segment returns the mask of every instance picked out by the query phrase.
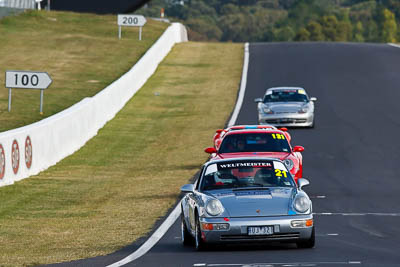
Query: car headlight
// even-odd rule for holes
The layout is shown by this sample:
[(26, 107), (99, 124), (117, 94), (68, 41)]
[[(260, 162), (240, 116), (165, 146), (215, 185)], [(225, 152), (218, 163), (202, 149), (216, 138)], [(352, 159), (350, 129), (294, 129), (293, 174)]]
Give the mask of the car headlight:
[(270, 108), (266, 106), (266, 107), (263, 108), (263, 112), (267, 114), (273, 114), (274, 113)]
[(206, 205), (206, 209), (207, 213), (213, 216), (216, 216), (220, 214), (224, 211), (224, 209), (220, 201), (216, 199), (212, 199), (208, 201)]
[(285, 159), (283, 162), (289, 171), (293, 168), (294, 164), (292, 160), (290, 159)]
[(308, 105), (306, 105), (302, 107), (298, 112), (299, 113), (306, 113), (310, 110), (309, 109)]
[(305, 196), (301, 195), (297, 195), (294, 201), (294, 206), (295, 210), (301, 213), (303, 213), (310, 209), (311, 204), (309, 199)]

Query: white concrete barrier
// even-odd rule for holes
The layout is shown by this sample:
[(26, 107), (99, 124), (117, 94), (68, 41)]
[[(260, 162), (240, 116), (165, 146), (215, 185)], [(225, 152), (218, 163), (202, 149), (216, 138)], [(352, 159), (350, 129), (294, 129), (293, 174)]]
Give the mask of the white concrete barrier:
[(134, 66), (120, 78), (91, 98), (86, 98), (69, 108), (50, 117), (30, 125), (0, 133), (0, 186), (10, 185), (19, 180), (35, 175), (60, 161), (64, 158), (72, 154), (80, 148), (90, 139), (96, 135), (99, 130), (121, 110), (126, 103), (145, 83), (155, 71), (159, 64), (176, 43), (187, 41), (187, 34), (184, 26), (179, 23), (173, 23)]
[(33, 0), (0, 0), (0, 7), (5, 7), (23, 9), (34, 9), (35, 7), (35, 1)]

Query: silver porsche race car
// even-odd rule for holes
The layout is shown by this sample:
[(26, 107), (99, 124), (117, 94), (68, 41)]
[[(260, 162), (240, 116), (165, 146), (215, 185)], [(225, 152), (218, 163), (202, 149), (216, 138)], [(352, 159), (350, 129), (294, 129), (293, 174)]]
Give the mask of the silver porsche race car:
[(194, 244), (197, 250), (202, 250), (210, 244), (264, 242), (279, 241), (296, 243), (299, 248), (313, 248), (315, 241), (315, 234), (312, 210), (312, 204), (307, 194), (301, 188), (309, 184), (308, 180), (300, 178), (297, 185), (282, 161), (276, 159), (256, 158), (236, 158), (210, 161), (203, 165), (199, 178), (194, 184), (184, 185), (180, 190), (186, 194), (181, 201), (181, 227), (182, 241), (184, 245)]
[(314, 97), (308, 97), (304, 88), (298, 87), (275, 87), (267, 89), (263, 98), (256, 98), (258, 113), (258, 118), (259, 124), (267, 124), (277, 126), (314, 127), (314, 103), (317, 99)]

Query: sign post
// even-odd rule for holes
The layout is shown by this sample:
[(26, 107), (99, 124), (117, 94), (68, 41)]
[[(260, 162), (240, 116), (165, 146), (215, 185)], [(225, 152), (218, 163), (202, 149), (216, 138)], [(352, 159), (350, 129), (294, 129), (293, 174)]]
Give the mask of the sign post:
[(122, 26), (127, 26), (140, 27), (139, 30), (139, 40), (142, 40), (142, 28), (146, 23), (147, 21), (145, 17), (141, 15), (129, 15), (119, 14), (117, 18), (117, 20), (119, 28), (119, 33), (118, 35), (120, 40), (121, 38), (121, 31)]
[(9, 88), (9, 95), (8, 108), (8, 112), (12, 111), (11, 110), (11, 100), (12, 94), (11, 96), (12, 91), (11, 93), (11, 88)]
[(43, 72), (21, 71), (6, 71), (6, 86), (9, 90), (9, 94), (8, 111), (11, 112), (11, 93), (12, 89), (38, 89), (41, 91), (40, 98), (40, 114), (43, 114), (43, 91), (48, 88), (52, 81), (50, 77), (47, 72)]

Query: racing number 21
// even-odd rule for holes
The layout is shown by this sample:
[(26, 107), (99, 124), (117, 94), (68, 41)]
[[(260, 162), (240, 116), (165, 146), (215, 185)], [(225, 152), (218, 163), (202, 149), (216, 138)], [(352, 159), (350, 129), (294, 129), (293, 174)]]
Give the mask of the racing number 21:
[(20, 76), (17, 72), (17, 74), (15, 74), (15, 85), (19, 85), (19, 81), (23, 86), (33, 85), (31, 86), (37, 86), (39, 83), (39, 77), (35, 74), (29, 77), (26, 73)]
[(286, 179), (287, 178), (287, 174), (286, 171), (277, 169), (275, 169), (275, 175), (278, 177), (282, 177), (283, 175)]

